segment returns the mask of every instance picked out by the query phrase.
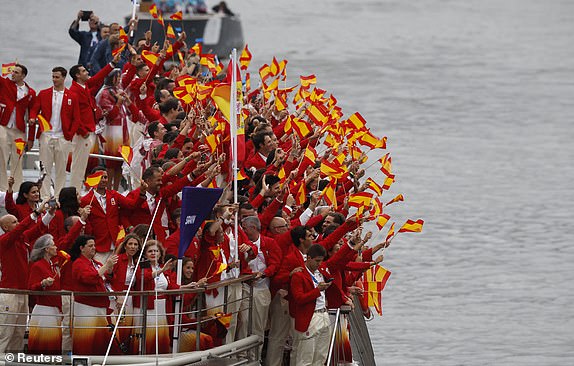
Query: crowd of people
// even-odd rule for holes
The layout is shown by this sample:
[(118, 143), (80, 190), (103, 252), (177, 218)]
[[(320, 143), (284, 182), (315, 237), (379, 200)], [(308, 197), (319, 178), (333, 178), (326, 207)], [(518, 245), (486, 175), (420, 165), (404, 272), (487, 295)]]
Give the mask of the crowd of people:
[[(322, 365), (326, 358), (332, 326), (327, 310), (353, 304), (353, 294), (363, 295), (359, 280), (363, 272), (384, 259), (374, 254), (388, 245), (388, 240), (366, 247), (373, 234), (363, 232), (363, 223), (381, 216), (380, 187), (364, 174), (367, 155), (359, 146), (371, 146), (369, 151), (384, 148), (384, 143), (370, 145), (366, 126), (344, 120), (334, 97), (327, 98), (308, 78), (300, 85), (291, 108), (284, 97), (295, 91), (270, 86), (270, 78), (283, 78), (286, 61), (262, 68), (260, 85), (256, 87), (243, 77), (240, 120), (244, 123), (244, 156), (239, 165), (238, 202), (233, 202), (229, 123), (211, 91), (230, 80), (230, 69), (208, 62), (215, 58), (201, 53), (198, 45), (187, 45), (185, 32), (162, 47), (152, 44), (150, 31), (143, 39), (131, 40), (117, 23), (102, 25), (95, 13), (89, 17), (89, 31), (78, 31), (82, 11), (70, 28), (70, 36), (81, 45), (78, 63), (67, 69), (58, 65), (52, 69), (52, 86), (37, 93), (25, 80), (29, 70), (20, 62), (13, 67), (10, 77), (0, 78), (0, 172), (8, 172), (0, 178), (0, 200), (8, 214), (0, 218), (0, 288), (20, 290), (94, 292), (125, 291), (132, 282), (134, 289), (157, 290), (159, 297), (148, 297), (145, 354), (172, 352), (173, 296), (161, 294), (163, 290), (195, 288), (248, 274), (254, 275), (250, 281), (230, 285), (227, 291), (212, 289), (202, 294), (201, 303), (213, 311), (202, 314), (207, 325), (201, 325), (200, 348), (206, 349), (242, 338), (248, 333), (249, 293), (253, 290), (251, 332), (265, 338), (265, 365), (282, 365), (287, 339), (292, 339), (291, 359), (298, 365)], [(71, 350), (76, 354), (105, 354), (111, 334), (108, 325), (122, 322), (111, 353), (137, 354), (141, 346), (142, 303), (139, 296), (127, 297), (125, 314), (114, 318), (124, 301), (122, 296), (74, 296), (72, 305), (69, 296), (2, 293), (0, 317), (0, 335), (0, 352), (23, 350), (25, 324), (30, 310), (28, 351), (47, 354)], [(224, 193), (184, 254), (181, 285), (177, 284), (175, 263), (180, 241), (181, 190), (186, 186), (224, 188)], [(30, 147), (37, 141), (46, 176), (36, 181), (23, 181), (22, 169), (14, 141), (20, 138)], [(195, 350), (196, 291), (183, 296), (183, 332), (179, 342), (179, 351)], [(124, 163), (90, 158), (90, 151), (118, 157), (121, 146), (129, 146), (130, 156)], [(216, 313), (224, 301), (231, 316), (223, 329)], [(84, 186), (85, 177), (96, 174), (100, 181), (89, 189)], [(312, 110), (320, 105), (329, 117), (317, 119)], [(136, 263), (142, 250), (146, 265)], [(352, 197), (368, 197), (361, 205)], [(68, 315), (72, 306), (74, 318), (72, 327)]]

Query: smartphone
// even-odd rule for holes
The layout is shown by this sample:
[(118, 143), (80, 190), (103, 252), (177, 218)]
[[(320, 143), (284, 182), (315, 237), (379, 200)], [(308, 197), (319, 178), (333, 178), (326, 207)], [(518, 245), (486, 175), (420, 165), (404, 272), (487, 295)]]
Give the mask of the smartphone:
[(50, 199), (48, 202), (48, 206), (51, 208), (55, 208), (57, 207), (57, 203), (55, 199)]
[(326, 280), (325, 278), (325, 283), (329, 283), (333, 281), (335, 279), (333, 278), (327, 278)]
[(89, 21), (90, 18), (93, 12), (94, 11), (82, 11), (82, 15), (81, 20), (84, 21)]

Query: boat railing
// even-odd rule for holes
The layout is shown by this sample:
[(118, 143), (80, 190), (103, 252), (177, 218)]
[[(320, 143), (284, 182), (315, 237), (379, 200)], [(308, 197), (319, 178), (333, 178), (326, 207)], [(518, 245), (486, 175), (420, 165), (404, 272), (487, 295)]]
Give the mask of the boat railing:
[[(149, 297), (155, 298), (156, 295), (164, 297), (171, 296), (177, 301), (181, 301), (184, 294), (196, 294), (197, 302), (194, 310), (166, 311), (166, 316), (171, 316), (179, 320), (172, 323), (160, 326), (170, 327), (170, 331), (174, 336), (172, 341), (177, 340), (181, 342), (181, 336), (183, 331), (195, 333), (195, 346), (187, 345), (186, 349), (190, 349), (195, 352), (204, 351), (209, 351), (208, 355), (218, 358), (232, 356), (244, 359), (245, 363), (253, 362), (259, 360), (259, 345), (264, 341), (257, 336), (252, 336), (251, 324), (253, 300), (253, 292), (251, 282), (253, 275), (243, 275), (236, 279), (229, 279), (209, 284), (203, 287), (184, 289), (160, 291), (130, 291), (129, 296), (133, 299), (139, 296), (141, 306), (140, 313), (123, 313), (118, 322), (118, 314), (121, 304), (126, 295), (125, 291), (107, 292), (43, 291), (35, 291), (12, 289), (0, 289), (0, 295), (7, 294), (29, 295), (34, 297), (47, 296), (61, 296), (63, 301), (66, 297), (70, 305), (65, 314), (60, 315), (60, 319), (67, 317), (69, 321), (69, 325), (63, 322), (59, 325), (47, 326), (42, 325), (41, 328), (59, 328), (63, 331), (69, 327), (71, 340), (75, 330), (90, 328), (94, 329), (108, 328), (110, 332), (110, 338), (102, 339), (102, 342), (109, 342), (114, 328), (117, 324), (118, 330), (139, 341), (139, 349), (136, 353), (126, 347), (119, 347), (123, 355), (129, 355), (136, 360), (135, 355), (146, 356), (145, 338), (146, 328), (155, 327), (155, 324), (145, 324), (148, 316), (147, 301)], [(248, 322), (247, 337), (242, 343), (217, 347), (220, 354), (208, 349), (204, 349), (200, 343), (203, 330), (207, 328), (207, 322), (216, 322), (218, 317), (230, 315), (237, 318), (242, 309), (238, 305), (235, 313), (229, 313), (229, 305), (226, 300), (229, 286), (238, 283), (250, 285), (251, 291), (246, 294), (242, 291), (241, 297), (237, 301), (248, 301)], [(104, 296), (115, 299), (119, 305), (111, 314), (99, 316), (106, 319), (106, 326), (84, 326), (77, 324), (80, 316), (74, 314), (74, 303), (77, 296), (92, 297), (99, 297)], [(216, 306), (206, 307), (204, 297), (205, 293), (215, 289), (224, 292), (223, 302)], [(141, 319), (140, 324), (124, 323), (125, 316)], [(114, 364), (114, 359), (121, 363), (128, 363), (115, 353), (107, 364)], [(27, 324), (0, 324), (3, 327), (29, 327), (28, 321)], [(3, 308), (5, 315), (30, 315), (26, 313), (11, 312)], [(73, 348), (61, 350), (63, 355), (76, 354)], [(173, 353), (183, 354), (178, 347)], [(181, 320), (184, 315), (188, 316), (189, 320)], [(164, 354), (160, 357), (168, 357), (172, 354)], [(37, 315), (46, 317), (55, 315)], [(105, 355), (88, 355), (100, 357)], [(26, 345), (23, 351), (27, 351)], [(142, 363), (141, 360), (134, 363)], [(8, 350), (18, 352), (19, 350)]]

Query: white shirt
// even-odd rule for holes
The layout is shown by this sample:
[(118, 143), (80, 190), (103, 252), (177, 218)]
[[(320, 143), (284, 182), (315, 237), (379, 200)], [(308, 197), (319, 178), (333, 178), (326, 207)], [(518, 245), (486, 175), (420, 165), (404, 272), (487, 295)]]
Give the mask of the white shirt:
[[(26, 96), (27, 96), (29, 90), (25, 83), (24, 84), (20, 86), (16, 85), (17, 89), (17, 99), (18, 101), (22, 99)], [(8, 128), (12, 128), (16, 127), (16, 109), (15, 107), (6, 126)], [(25, 121), (27, 119), (25, 115), (24, 117)]]
[(105, 213), (106, 213), (106, 197), (105, 193), (104, 195), (99, 194), (98, 192), (94, 190), (94, 195), (100, 205)]
[[(146, 197), (151, 216), (153, 217), (156, 207), (156, 205), (160, 203), (158, 200), (156, 203), (156, 196), (155, 196), (150, 193), (146, 191)], [(165, 209), (161, 212), (161, 224), (165, 229), (166, 235), (168, 235), (168, 218), (167, 213)]]
[[(324, 279), (321, 273), (317, 270), (315, 272), (311, 272), (307, 266), (305, 266), (306, 269), (311, 276), (313, 283), (315, 288), (317, 288), (319, 283), (324, 281)], [(326, 301), (325, 292), (323, 289), (321, 292), (320, 290), (320, 295), (316, 300), (316, 302), (315, 311), (325, 309), (326, 307)]]
[(98, 32), (96, 30), (95, 32), (91, 32), (92, 34), (92, 38), (90, 47), (93, 47), (98, 44), (99, 41), (97, 37)]
[[(227, 264), (235, 261), (239, 259), (235, 258), (236, 249), (236, 245), (232, 229), (224, 234), (229, 238), (230, 258), (226, 258), (223, 251), (222, 251), (221, 255), (223, 263)], [(221, 273), (221, 280), (239, 278), (239, 268), (237, 267), (229, 270), (230, 271), (225, 271)]]
[(52, 137), (62, 137), (63, 135), (62, 125), (61, 118), (61, 112), (63, 99), (64, 91), (58, 91), (53, 88), (52, 107), (52, 113), (50, 121), (52, 128), (50, 132)]
[[(252, 243), (258, 248), (258, 253), (257, 257), (250, 261), (248, 264), (250, 268), (253, 272), (264, 272), (267, 268), (265, 257), (261, 249), (260, 242), (261, 244), (261, 236), (259, 236), (257, 240)], [(269, 278), (261, 278), (254, 282), (254, 288), (269, 288)]]

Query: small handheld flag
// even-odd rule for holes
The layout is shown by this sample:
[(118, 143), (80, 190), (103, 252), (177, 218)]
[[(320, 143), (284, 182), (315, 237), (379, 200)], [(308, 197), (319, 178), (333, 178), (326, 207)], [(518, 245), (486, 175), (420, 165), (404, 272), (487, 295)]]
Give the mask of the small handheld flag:
[(84, 183), (86, 187), (91, 188), (96, 187), (100, 182), (104, 173), (106, 173), (103, 171), (98, 171), (86, 177), (86, 178)]

